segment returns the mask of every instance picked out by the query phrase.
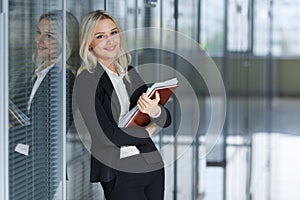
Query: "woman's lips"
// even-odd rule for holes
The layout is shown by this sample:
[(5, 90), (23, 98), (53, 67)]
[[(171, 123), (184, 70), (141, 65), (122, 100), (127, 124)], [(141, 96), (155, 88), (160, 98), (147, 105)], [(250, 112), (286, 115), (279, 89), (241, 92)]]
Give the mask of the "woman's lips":
[(115, 50), (116, 46), (115, 45), (113, 46), (104, 48), (107, 49), (105, 50), (111, 51)]
[(44, 50), (48, 48), (42, 46), (38, 46), (38, 50)]

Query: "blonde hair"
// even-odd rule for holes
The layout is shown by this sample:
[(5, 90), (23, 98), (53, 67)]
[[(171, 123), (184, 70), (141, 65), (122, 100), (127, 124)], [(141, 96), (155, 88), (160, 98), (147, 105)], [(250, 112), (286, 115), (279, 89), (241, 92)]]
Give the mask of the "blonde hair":
[[(66, 12), (66, 40), (65, 38), (66, 44), (66, 62), (67, 68), (69, 68), (75, 75), (80, 65), (79, 48), (79, 24), (75, 16), (69, 12)], [(63, 11), (59, 10), (55, 10), (57, 11), (52, 11), (48, 13), (42, 14), (39, 19), (39, 23), (43, 20), (47, 20), (52, 23), (54, 27), (53, 29), (57, 34), (57, 38), (60, 48), (59, 56), (56, 58), (55, 63), (61, 63), (62, 55), (61, 56), (62, 45), (63, 21)], [(34, 61), (37, 68), (46, 68), (48, 64), (38, 57), (36, 53), (34, 55)]]
[(95, 55), (90, 51), (90, 45), (93, 40), (96, 27), (100, 20), (109, 19), (113, 21), (117, 28), (120, 34), (120, 46), (118, 54), (115, 61), (118, 62), (125, 72), (125, 76), (129, 81), (127, 70), (128, 66), (131, 62), (131, 56), (127, 49), (127, 48), (124, 36), (119, 25), (113, 16), (102, 10), (97, 10), (89, 13), (83, 18), (80, 29), (80, 47), (79, 54), (82, 60), (81, 66), (78, 72), (78, 75), (82, 70), (87, 70), (91, 73), (93, 73), (97, 64), (97, 59)]

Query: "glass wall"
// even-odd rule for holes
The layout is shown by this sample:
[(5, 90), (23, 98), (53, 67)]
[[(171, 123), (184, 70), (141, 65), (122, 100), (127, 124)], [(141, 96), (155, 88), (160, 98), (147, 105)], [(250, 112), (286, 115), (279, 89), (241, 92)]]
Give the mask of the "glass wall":
[[(66, 120), (66, 101), (64, 88), (66, 87), (66, 72), (65, 65), (60, 58), (65, 57), (65, 50), (62, 39), (64, 34), (62, 27), (66, 24), (64, 19), (63, 12), (54, 10), (62, 10), (63, 6), (62, 2), (55, 2), (41, 1), (37, 2), (31, 1), (10, 1), (8, 9), (8, 54), (9, 58), (8, 62), (9, 70), (9, 112), (10, 116), (9, 143), (9, 199), (44, 199), (63, 198), (62, 182), (65, 177), (65, 169), (63, 155), (64, 143), (64, 135), (69, 124), (65, 124)], [(47, 13), (53, 11), (53, 13)]]
[[(256, 2), (255, 25), (256, 23), (255, 36), (256, 44), (255, 48), (257, 55), (267, 55), (268, 51), (266, 50), (269, 48), (274, 56), (284, 56), (288, 57), (295, 56), (299, 56), (299, 39), (297, 36), (300, 31), (295, 19), (299, 19), (299, 14), (298, 10), (300, 7), (300, 1), (298, 0), (295, 1), (289, 0), (282, 1), (278, 0), (276, 1), (264, 1)], [(265, 34), (272, 31), (272, 34), (267, 35)]]
[(224, 1), (214, 1), (202, 0), (200, 8), (201, 8), (200, 13), (200, 25), (201, 23), (200, 30), (200, 41), (201, 47), (205, 49), (210, 55), (223, 55), (224, 44), (224, 40), (225, 34), (224, 35), (225, 23), (224, 25), (225, 10), (223, 9), (225, 5)]
[[(67, 176), (66, 183), (66, 199), (74, 200), (77, 199), (87, 199), (94, 200), (104, 199), (104, 195), (102, 190), (100, 184), (92, 183), (90, 181), (90, 156), (89, 147), (85, 146), (82, 141), (84, 138), (80, 137), (77, 131), (74, 123), (72, 123), (66, 134), (66, 172)], [(75, 15), (79, 23), (80, 23), (84, 15), (90, 11), (97, 9), (104, 9), (105, 5), (105, 1), (83, 0), (66, 0), (66, 10), (67, 10)]]
[[(91, 200), (95, 194), (98, 200), (101, 195), (100, 185), (92, 185), (89, 181), (89, 153), (82, 144), (76, 132), (72, 119), (72, 87), (79, 65), (78, 48), (79, 40), (78, 36), (79, 24), (84, 14), (95, 8), (104, 9), (104, 2), (90, 2), (78, 0), (74, 1), (7, 1), (8, 9), (8, 37), (9, 101), (10, 115), (9, 142), (9, 199), (70, 199), (90, 197)], [(24, 114), (24, 121), (15, 118), (18, 112)], [(26, 121), (27, 117), (31, 120)], [(47, 68), (51, 70), (43, 70)]]

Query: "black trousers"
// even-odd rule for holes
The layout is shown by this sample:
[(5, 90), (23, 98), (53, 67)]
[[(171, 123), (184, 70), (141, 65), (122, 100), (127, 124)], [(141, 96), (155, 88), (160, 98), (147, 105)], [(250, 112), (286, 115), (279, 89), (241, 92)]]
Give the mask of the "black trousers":
[(144, 173), (136, 173), (118, 172), (116, 176), (112, 181), (108, 182), (101, 182), (102, 187), (104, 191), (105, 197), (108, 200), (128, 200), (126, 199), (135, 200), (164, 200), (164, 168), (156, 171)]

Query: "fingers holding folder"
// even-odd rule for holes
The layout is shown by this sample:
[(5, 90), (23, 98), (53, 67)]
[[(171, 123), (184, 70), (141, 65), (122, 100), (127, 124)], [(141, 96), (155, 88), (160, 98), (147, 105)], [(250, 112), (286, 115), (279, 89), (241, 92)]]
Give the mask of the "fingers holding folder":
[(137, 103), (139, 110), (143, 113), (147, 114), (151, 117), (158, 117), (160, 115), (161, 109), (158, 105), (158, 104), (160, 100), (160, 96), (158, 91), (155, 92), (155, 97), (154, 99), (150, 99), (150, 97), (147, 97), (145, 93), (142, 94), (139, 99)]

